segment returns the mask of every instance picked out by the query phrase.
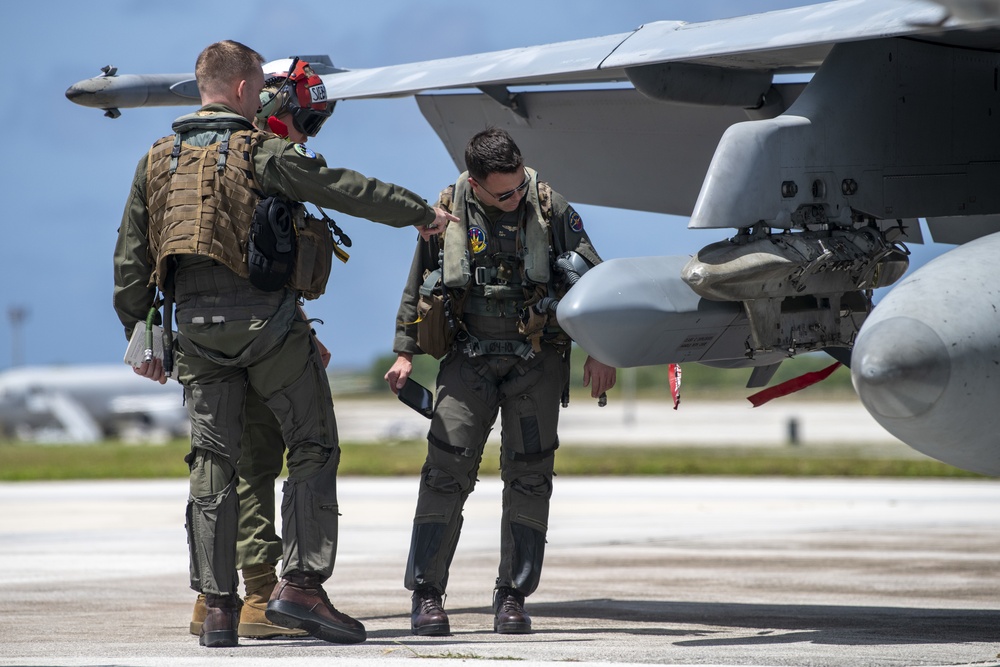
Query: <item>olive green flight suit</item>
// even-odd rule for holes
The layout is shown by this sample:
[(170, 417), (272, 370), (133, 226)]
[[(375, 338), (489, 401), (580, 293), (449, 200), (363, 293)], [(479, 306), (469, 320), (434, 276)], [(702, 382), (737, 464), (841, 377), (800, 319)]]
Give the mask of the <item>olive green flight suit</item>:
[(267, 564), (276, 564), (282, 557), (282, 542), (276, 531), (275, 481), (282, 471), (285, 449), (279, 424), (274, 415), (253, 388), (247, 388), (244, 410), (245, 422), (241, 445), (241, 455), (238, 462), (239, 476), (237, 491), (239, 502), (239, 518), (237, 536), (237, 568), (241, 570), (254, 565)]
[[(442, 359), (437, 379), (434, 411), (428, 435), (428, 454), (422, 470), (404, 584), (409, 591), (427, 587), (444, 594), (462, 526), (464, 502), (473, 491), (487, 438), (498, 416), (501, 420), (500, 470), (503, 483), (500, 565), (496, 585), (514, 588), (526, 596), (536, 590), (541, 573), (548, 522), (561, 396), (569, 380), (568, 356), (545, 341), (537, 353), (518, 331), (518, 312), (523, 306), (522, 263), (517, 246), (518, 231), (523, 229), (530, 195), (510, 214), (484, 205), (470, 192), (453, 207), (465, 206), (473, 276), (462, 319), (469, 336), (461, 335), (453, 350)], [(420, 354), (414, 325), (418, 291), (426, 271), (437, 268), (440, 244), (437, 238), (419, 241), (398, 314), (394, 352)], [(577, 214), (562, 197), (553, 192), (551, 224), (555, 249), (580, 252), (593, 263), (599, 262)]]
[[(229, 269), (202, 255), (178, 255), (174, 276), (178, 336), (176, 362), (192, 425), (192, 449), (187, 458), (191, 471), (187, 519), (192, 589), (209, 594), (236, 594), (237, 463), (240, 459), (247, 388), (252, 388), (277, 418), (288, 453), (289, 475), (283, 489), (283, 574), (297, 571), (317, 574), (325, 581), (334, 567), (338, 526), (336, 474), (340, 456), (335, 417), (327, 379), (308, 324), (296, 308), (298, 295), (287, 289), (263, 293)], [(417, 194), (345, 169), (328, 168), (323, 158), (304, 147), (273, 136), (258, 144), (251, 157), (254, 181), (264, 195), (278, 194), (397, 227), (426, 224), (434, 220), (434, 212)], [(149, 282), (155, 258), (149, 257), (145, 155), (139, 162), (125, 208), (115, 252), (115, 308), (128, 336), (136, 322), (145, 320), (156, 291)], [(187, 144), (212, 145), (221, 139), (222, 129), (188, 131), (182, 138)], [(223, 105), (208, 105), (201, 110), (217, 115), (221, 128), (235, 114)], [(249, 447), (274, 455), (281, 441), (250, 442)], [(245, 122), (231, 121), (236, 129), (245, 129)]]

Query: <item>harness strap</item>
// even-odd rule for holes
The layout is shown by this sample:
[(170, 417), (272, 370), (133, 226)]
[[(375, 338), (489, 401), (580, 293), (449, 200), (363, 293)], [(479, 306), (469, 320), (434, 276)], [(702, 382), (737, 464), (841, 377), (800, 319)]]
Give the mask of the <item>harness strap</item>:
[(475, 458), (478, 454), (477, 450), (469, 448), (456, 447), (444, 442), (429, 432), (428, 435), (428, 442), (440, 450), (467, 458)]
[(219, 173), (224, 172), (229, 151), (229, 139), (231, 135), (231, 130), (227, 129), (219, 145), (219, 157), (216, 168)]
[(469, 357), (476, 357), (484, 355), (495, 355), (518, 356), (526, 360), (530, 359), (535, 355), (530, 343), (512, 340), (481, 340), (469, 334), (461, 350)]
[(525, 453), (503, 450), (503, 455), (510, 460), (525, 462), (532, 462), (545, 459), (554, 455), (555, 450), (559, 448), (558, 439), (552, 448), (538, 452), (532, 453)]
[(429, 296), (433, 293), (433, 288), (440, 282), (442, 274), (442, 269), (439, 268), (428, 273), (419, 289), (419, 293), (424, 296)]
[(169, 165), (169, 172), (172, 176), (176, 172), (181, 151), (181, 145), (182, 143), (181, 136), (178, 132), (175, 136), (174, 143), (171, 152), (171, 157)]

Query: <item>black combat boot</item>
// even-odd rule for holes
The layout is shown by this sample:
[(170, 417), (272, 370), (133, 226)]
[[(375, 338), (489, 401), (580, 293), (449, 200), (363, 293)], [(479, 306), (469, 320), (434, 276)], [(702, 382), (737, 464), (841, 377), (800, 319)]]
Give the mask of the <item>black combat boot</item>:
[(272, 592), (265, 614), (269, 621), (285, 628), (300, 628), (306, 631), (309, 635), (328, 642), (346, 644), (363, 642), (366, 638), (366, 631), (364, 625), (355, 619), (339, 611), (333, 606), (321, 585), (321, 577), (314, 573), (293, 572), (284, 576)]
[(221, 595), (205, 594), (206, 615), (201, 627), (199, 635), (199, 644), (208, 647), (232, 647), (238, 645), (237, 629), (238, 629), (240, 609), (242, 605), (240, 598), (234, 595)]
[(442, 605), (442, 595), (432, 588), (423, 588), (413, 591), (411, 613), (411, 631), (413, 635), (430, 636), (447, 636), (451, 634), (448, 616)]
[(531, 632), (531, 619), (524, 609), (524, 595), (512, 588), (502, 586), (495, 589), (493, 606), (495, 611), (494, 626), (495, 632), (502, 634), (526, 634)]

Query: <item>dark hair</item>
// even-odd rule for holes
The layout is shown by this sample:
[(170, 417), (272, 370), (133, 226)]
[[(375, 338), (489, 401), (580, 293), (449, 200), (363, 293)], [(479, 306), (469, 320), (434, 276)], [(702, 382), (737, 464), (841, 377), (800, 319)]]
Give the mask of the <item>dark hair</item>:
[(523, 168), (523, 159), (519, 149), (513, 139), (505, 130), (495, 127), (490, 127), (474, 135), (466, 147), (465, 156), (466, 168), (471, 177), (481, 182), (494, 173), (513, 173)]
[(264, 59), (260, 54), (241, 43), (231, 40), (225, 40), (209, 45), (200, 53), (196, 62), (195, 74), (199, 90), (204, 98), (206, 92), (210, 94), (224, 92), (229, 86), (242, 80), (248, 80), (255, 72), (259, 72)]

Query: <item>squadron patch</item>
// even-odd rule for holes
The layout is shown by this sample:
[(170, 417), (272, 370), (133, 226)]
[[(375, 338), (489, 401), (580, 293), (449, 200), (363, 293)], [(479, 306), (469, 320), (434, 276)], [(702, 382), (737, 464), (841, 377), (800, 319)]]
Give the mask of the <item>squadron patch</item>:
[(316, 157), (316, 155), (313, 151), (302, 144), (296, 142), (293, 147), (294, 151), (301, 156), (307, 158), (312, 159)]
[(481, 227), (469, 227), (468, 233), (472, 248), (474, 254), (478, 254), (485, 250), (487, 245), (487, 237), (485, 232)]
[(581, 217), (575, 210), (571, 212), (569, 220), (569, 225), (572, 231), (579, 233), (583, 230), (583, 223)]

